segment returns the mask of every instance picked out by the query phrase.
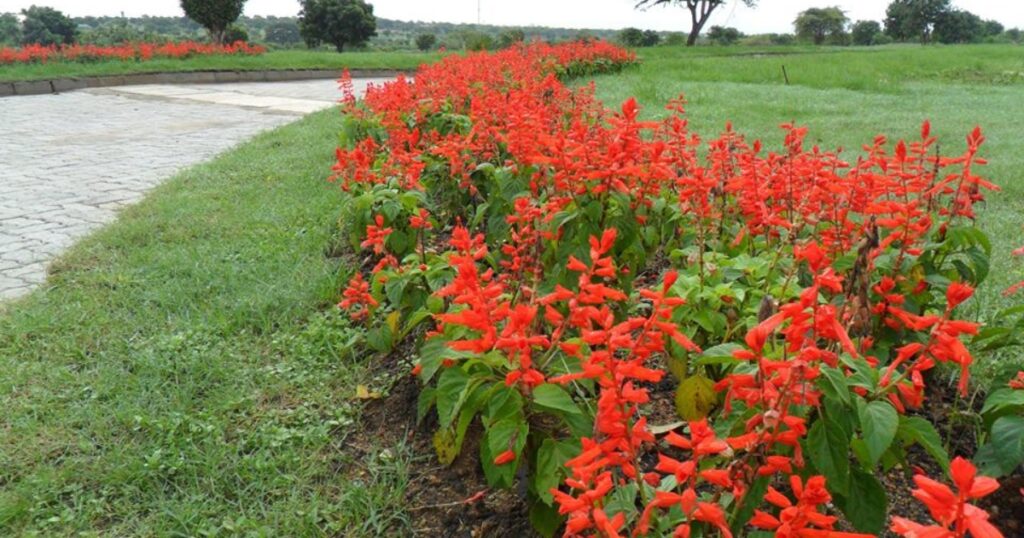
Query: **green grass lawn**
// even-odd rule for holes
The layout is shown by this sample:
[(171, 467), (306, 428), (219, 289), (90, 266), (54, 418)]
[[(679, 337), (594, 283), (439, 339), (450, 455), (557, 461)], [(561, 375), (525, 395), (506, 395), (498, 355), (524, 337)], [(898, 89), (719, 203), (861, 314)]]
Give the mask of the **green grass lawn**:
[[(402, 447), (387, 447), (390, 457), (355, 462), (346, 450), (346, 433), (358, 427), (359, 405), (352, 399), (357, 383), (377, 390), (388, 383), (370, 378), (358, 331), (333, 309), (346, 266), (327, 255), (345, 197), (326, 181), (340, 125), (336, 110), (323, 112), (256, 138), (212, 162), (181, 173), (54, 263), (47, 285), (24, 299), (0, 307), (0, 535), (77, 536), (373, 536), (404, 527), (404, 489), (411, 454)], [(998, 248), (990, 282), (974, 303), (980, 312), (1005, 303), (998, 290), (1024, 275), (1008, 256), (1009, 249), (1024, 243), (1024, 187), (1016, 177), (1023, 168), (1024, 83), (1002, 83), (996, 76), (1024, 56), (1024, 48), (972, 46), (823, 51), (792, 49), (790, 55), (750, 55), (751, 49), (643, 50), (644, 65), (596, 80), (598, 95), (612, 106), (634, 94), (654, 118), (668, 99), (686, 92), (693, 128), (712, 137), (731, 119), (737, 129), (777, 146), (782, 139), (777, 124), (792, 120), (810, 126), (810, 139), (827, 147), (844, 146), (852, 153), (876, 134), (914, 136), (922, 119), (930, 118), (946, 153), (963, 149), (963, 136), (978, 123), (987, 131), (988, 174), (1004, 187), (985, 206), (981, 221)], [(966, 69), (978, 74), (965, 83), (952, 83), (951, 75)], [(783, 62), (793, 84), (781, 83)], [(364, 471), (354, 480), (350, 468)]]
[[(209, 536), (234, 535), (287, 536), (375, 534), (375, 526), (399, 517), (407, 452), (393, 446), (389, 465), (348, 461), (344, 441), (358, 419), (353, 396), (357, 382), (381, 389), (364, 371), (359, 335), (336, 308), (340, 261), (325, 256), (343, 200), (339, 188), (326, 182), (340, 121), (337, 109), (317, 114), (258, 138), (206, 165), (192, 168), (155, 190), (145, 201), (124, 211), (117, 222), (82, 242), (53, 264), (47, 286), (23, 300), (0, 307), (0, 536)], [(366, 480), (353, 481), (344, 469), (353, 464), (365, 470)]]
[[(958, 154), (965, 149), (965, 136), (978, 124), (988, 138), (981, 151), (991, 164), (977, 169), (1002, 187), (1002, 191), (990, 194), (984, 207), (979, 208), (979, 223), (993, 241), (992, 273), (972, 304), (979, 317), (1011, 304), (1001, 293), (1007, 286), (1024, 279), (1024, 258), (1011, 259), (1010, 251), (1024, 244), (1024, 127), (1024, 74), (1014, 80), (1007, 72), (1024, 73), (1024, 46), (900, 46), (810, 51), (798, 48), (791, 54), (778, 54), (780, 48), (764, 49), (775, 54), (752, 53), (750, 48), (642, 49), (639, 54), (644, 63), (622, 74), (596, 78), (597, 96), (612, 107), (634, 95), (649, 119), (664, 116), (663, 104), (683, 92), (689, 103), (687, 111), (691, 127), (704, 137), (715, 137), (731, 119), (735, 129), (753, 139), (760, 139), (771, 149), (780, 149), (784, 133), (777, 125), (790, 121), (809, 127), (808, 141), (830, 149), (843, 147), (848, 160), (855, 160), (863, 144), (870, 144), (875, 135), (918, 138), (921, 121), (929, 118), (944, 154)], [(1024, 361), (1016, 356), (1011, 362), (980, 360), (975, 371), (983, 377), (997, 369), (1021, 367)], [(785, 64), (791, 85), (785, 85), (780, 66)]]
[(424, 63), (429, 63), (441, 57), (440, 53), (398, 52), (348, 52), (342, 53), (296, 49), (271, 51), (259, 56), (202, 56), (185, 59), (159, 59), (142, 62), (107, 61), (92, 63), (58, 62), (43, 64), (33, 64), (0, 66), (0, 81), (40, 80), (67, 77), (79, 77), (164, 72), (227, 70), (327, 69), (414, 69)]

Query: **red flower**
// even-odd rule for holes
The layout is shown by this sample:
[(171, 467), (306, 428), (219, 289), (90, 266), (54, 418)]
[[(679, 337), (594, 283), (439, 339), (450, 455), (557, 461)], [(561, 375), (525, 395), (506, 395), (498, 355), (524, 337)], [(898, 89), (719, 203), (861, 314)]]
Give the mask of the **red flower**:
[(950, 463), (950, 473), (957, 492), (941, 483), (920, 474), (913, 476), (917, 488), (913, 492), (913, 496), (926, 505), (936, 525), (924, 525), (899, 517), (894, 517), (891, 530), (896, 533), (907, 538), (925, 538), (938, 537), (961, 538), (968, 536), (975, 538), (1003, 538), (1002, 533), (988, 521), (989, 513), (968, 503), (968, 501), (986, 496), (998, 489), (999, 485), (996, 480), (986, 477), (978, 477), (974, 465), (962, 457), (957, 457)]
[(503, 465), (512, 462), (517, 458), (516, 453), (512, 450), (506, 450), (494, 458), (493, 463), (496, 465)]

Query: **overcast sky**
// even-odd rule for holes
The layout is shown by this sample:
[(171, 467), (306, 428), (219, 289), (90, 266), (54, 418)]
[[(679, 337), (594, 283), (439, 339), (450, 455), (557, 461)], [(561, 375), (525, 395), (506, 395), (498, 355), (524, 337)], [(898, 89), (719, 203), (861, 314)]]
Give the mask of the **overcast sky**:
[[(634, 0), (480, 0), (480, 22), (488, 24), (553, 26), (579, 28), (618, 28), (633, 26), (645, 29), (680, 31), (689, 27), (689, 14), (683, 7), (657, 7), (642, 11), (633, 10)], [(710, 23), (736, 27), (746, 33), (791, 32), (793, 20), (797, 13), (809, 7), (840, 6), (851, 20), (868, 19), (882, 21), (889, 0), (761, 0), (762, 8), (748, 9), (737, 0), (731, 0), (715, 11)], [(173, 16), (182, 14), (178, 0), (0, 0), (0, 12), (17, 11), (32, 4), (53, 6), (73, 16), (124, 14), (128, 16), (151, 15)], [(455, 22), (476, 22), (478, 0), (371, 0), (378, 16), (390, 19)], [(953, 0), (954, 5), (971, 11), (987, 19), (996, 19), (1008, 27), (1024, 27), (1024, 2), (1017, 0)], [(299, 0), (248, 0), (245, 9), (247, 15), (295, 16), (299, 9)]]

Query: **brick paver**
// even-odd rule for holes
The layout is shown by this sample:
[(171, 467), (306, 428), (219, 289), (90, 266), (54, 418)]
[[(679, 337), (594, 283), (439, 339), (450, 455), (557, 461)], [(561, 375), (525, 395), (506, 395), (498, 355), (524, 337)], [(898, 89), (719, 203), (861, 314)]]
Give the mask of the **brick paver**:
[[(80, 91), (61, 94), (0, 98), (0, 301), (23, 295), (45, 280), (47, 263), (81, 236), (115, 219), (117, 209), (140, 199), (147, 191), (182, 168), (208, 159), (261, 131), (290, 122), (306, 113), (331, 106), (340, 95), (333, 81), (306, 81), (298, 82), (218, 84), (177, 86), (131, 86)], [(356, 89), (366, 87), (361, 80)]]

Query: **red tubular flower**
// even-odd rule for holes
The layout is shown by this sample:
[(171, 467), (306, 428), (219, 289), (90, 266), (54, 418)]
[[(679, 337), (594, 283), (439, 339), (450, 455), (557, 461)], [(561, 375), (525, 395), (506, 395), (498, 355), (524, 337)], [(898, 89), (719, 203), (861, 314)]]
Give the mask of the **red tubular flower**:
[(838, 518), (820, 513), (818, 508), (830, 501), (831, 497), (825, 486), (825, 478), (821, 476), (811, 476), (804, 485), (798, 476), (790, 476), (790, 485), (797, 499), (795, 503), (771, 486), (763, 499), (781, 510), (777, 517), (757, 509), (750, 522), (754, 527), (775, 532), (776, 538), (869, 538), (875, 535), (834, 531), (833, 527)]
[(958, 282), (951, 282), (946, 291), (947, 303), (947, 309), (951, 310), (972, 296), (974, 289), (969, 285)]
[(913, 491), (913, 496), (924, 504), (937, 524), (933, 525), (924, 525), (899, 517), (893, 517), (891, 531), (907, 538), (926, 538), (937, 537), (962, 538), (969, 536), (976, 538), (1003, 538), (1002, 533), (988, 521), (989, 514), (976, 506), (969, 504), (970, 500), (986, 497), (1000, 487), (998, 482), (991, 478), (977, 476), (975, 466), (962, 457), (957, 457), (950, 463), (950, 473), (957, 492), (947, 486), (920, 474), (914, 475), (914, 481), (918, 488)]
[(350, 315), (353, 320), (359, 320), (366, 319), (369, 315), (371, 308), (378, 306), (378, 302), (373, 297), (369, 290), (369, 284), (364, 281), (361, 273), (356, 273), (350, 280), (346, 288), (343, 293), (343, 300), (337, 305), (341, 308), (350, 311)]
[(494, 458), (493, 463), (496, 465), (504, 465), (513, 461), (516, 459), (516, 453), (512, 450), (506, 450)]
[(363, 248), (371, 248), (375, 254), (382, 254), (385, 250), (385, 242), (387, 238), (394, 230), (389, 227), (384, 227), (385, 222), (383, 215), (376, 215), (374, 220), (375, 224), (366, 225), (366, 239), (359, 245)]

